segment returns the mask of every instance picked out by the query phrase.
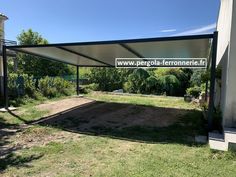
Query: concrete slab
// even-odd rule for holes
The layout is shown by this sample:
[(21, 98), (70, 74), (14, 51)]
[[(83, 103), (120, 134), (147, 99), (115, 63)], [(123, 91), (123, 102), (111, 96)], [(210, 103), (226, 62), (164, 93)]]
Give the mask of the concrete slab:
[(0, 108), (0, 112), (5, 112), (17, 110), (17, 108), (13, 107), (8, 107), (8, 109), (4, 108)]

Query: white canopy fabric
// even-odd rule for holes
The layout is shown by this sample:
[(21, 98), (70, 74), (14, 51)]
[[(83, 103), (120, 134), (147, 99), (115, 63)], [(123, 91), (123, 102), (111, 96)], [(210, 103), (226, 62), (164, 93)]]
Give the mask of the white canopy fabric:
[(16, 46), (8, 46), (7, 48), (15, 51), (42, 57), (53, 60), (69, 64), (78, 66), (95, 67), (115, 67), (115, 58), (174, 58), (208, 58), (212, 40), (213, 34), (208, 34), (206, 35), (197, 35), (193, 36), (173, 37), (159, 38), (139, 39), (125, 40), (111, 41), (91, 42), (69, 43), (38, 45)]

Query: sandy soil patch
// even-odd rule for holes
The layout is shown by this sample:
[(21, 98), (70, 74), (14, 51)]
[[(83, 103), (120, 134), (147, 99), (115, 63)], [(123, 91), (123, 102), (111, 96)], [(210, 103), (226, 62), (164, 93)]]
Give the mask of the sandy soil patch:
[(57, 101), (54, 101), (38, 105), (35, 107), (38, 108), (40, 110), (45, 110), (49, 112), (48, 115), (50, 115), (57, 114), (57, 113), (65, 111), (72, 108), (80, 106), (84, 104), (94, 102), (94, 100), (84, 98), (74, 97), (73, 98), (69, 98)]

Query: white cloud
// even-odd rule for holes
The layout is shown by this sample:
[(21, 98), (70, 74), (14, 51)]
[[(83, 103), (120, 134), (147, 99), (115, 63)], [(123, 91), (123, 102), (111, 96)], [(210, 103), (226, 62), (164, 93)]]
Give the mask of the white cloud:
[(179, 33), (174, 34), (174, 36), (189, 35), (197, 34), (201, 33), (208, 32), (216, 28), (216, 23), (212, 23), (214, 24), (211, 24), (198, 28), (190, 30), (189, 30)]
[(171, 32), (175, 32), (177, 30), (175, 29), (163, 29), (165, 30), (161, 30), (160, 32), (165, 33)]

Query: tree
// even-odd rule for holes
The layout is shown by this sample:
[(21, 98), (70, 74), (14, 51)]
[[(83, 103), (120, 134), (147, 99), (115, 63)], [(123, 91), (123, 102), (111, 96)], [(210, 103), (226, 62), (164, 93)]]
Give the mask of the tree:
[(204, 69), (198, 69), (194, 70), (190, 80), (191, 86), (196, 86), (200, 87), (202, 82), (202, 76), (206, 73)]
[(152, 75), (146, 79), (146, 93), (151, 94), (162, 94), (163, 92), (163, 86), (161, 80)]
[(98, 84), (98, 89), (104, 91), (111, 91), (122, 88), (123, 82), (124, 82), (125, 74), (124, 70), (122, 70), (114, 68), (92, 68), (89, 75), (88, 75), (90, 82), (92, 82)]
[[(48, 60), (46, 60), (43, 58), (21, 53), (18, 53), (17, 57), (18, 61), (18, 72), (38, 77), (47, 76), (55, 76), (68, 75), (73, 73), (72, 69), (67, 65), (62, 63)], [(31, 45), (48, 44), (48, 41), (42, 37), (39, 33), (35, 32), (31, 29), (27, 30), (29, 31), (23, 31), (19, 36), (18, 34), (17, 41), (18, 39), (20, 45)]]
[(175, 75), (164, 75), (166, 76), (162, 76), (164, 81), (163, 86), (164, 84), (164, 89), (167, 95), (174, 96), (176, 95), (176, 90), (178, 90), (180, 88), (181, 84), (180, 82)]
[(132, 74), (129, 75), (128, 80), (124, 85), (125, 90), (131, 93), (146, 93), (147, 87), (147, 77), (148, 79), (150, 75), (146, 70), (139, 68), (140, 69), (135, 69)]
[(174, 88), (176, 89), (170, 94), (177, 96), (183, 96), (185, 94), (185, 90), (189, 87), (190, 83), (189, 82), (192, 72), (190, 69), (174, 68), (158, 68), (158, 69), (154, 71), (156, 77), (159, 78), (163, 77), (166, 78), (163, 76), (168, 76), (167, 79), (168, 79), (170, 75), (174, 76), (176, 77), (170, 77), (172, 81), (175, 80), (176, 80), (176, 87), (177, 85), (179, 86)]

